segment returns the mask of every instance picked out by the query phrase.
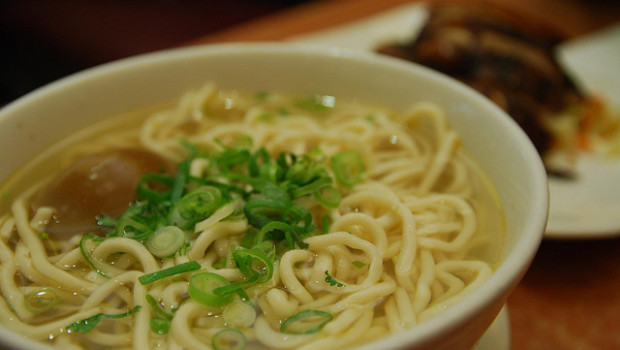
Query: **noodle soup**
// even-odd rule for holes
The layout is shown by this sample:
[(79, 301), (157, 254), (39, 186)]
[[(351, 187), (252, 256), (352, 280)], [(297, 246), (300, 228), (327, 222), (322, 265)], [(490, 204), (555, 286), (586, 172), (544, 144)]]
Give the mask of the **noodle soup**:
[[(251, 92), (221, 89), (209, 84), (185, 94), (178, 103), (116, 117), (73, 136), (33, 161), (3, 187), (0, 252), (2, 264), (0, 319), (5, 327), (59, 348), (121, 348), (318, 349), (351, 347), (402, 332), (436, 316), (474, 290), (490, 277), (502, 254), (505, 227), (503, 210), (489, 181), (463, 149), (458, 134), (450, 128), (439, 105), (417, 101), (405, 112), (324, 95), (296, 96), (274, 92)], [(33, 181), (22, 175), (33, 172), (50, 174), (49, 179)]]

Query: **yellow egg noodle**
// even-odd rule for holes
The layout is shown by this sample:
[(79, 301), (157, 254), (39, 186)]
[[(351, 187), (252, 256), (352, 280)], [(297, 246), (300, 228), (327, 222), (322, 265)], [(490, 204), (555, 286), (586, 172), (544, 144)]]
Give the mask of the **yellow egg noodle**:
[[(305, 238), (306, 248), (289, 249), (276, 261), (270, 281), (253, 285), (246, 290), (254, 307), (249, 318), (233, 321), (222, 316), (223, 308), (248, 306), (236, 301), (222, 308), (207, 306), (187, 296), (190, 276), (206, 271), (215, 273), (234, 283), (246, 278), (231, 258), (231, 247), (238, 245), (249, 228), (247, 220), (226, 220), (239, 209), (239, 202), (229, 202), (192, 227), (193, 235), (185, 253), (159, 258), (137, 240), (125, 237), (108, 238), (92, 247), (91, 258), (99, 265), (106, 265), (107, 279), (85, 263), (80, 243), (85, 232), (62, 242), (40, 239), (55, 209), (43, 206), (32, 212), (30, 200), (42, 183), (15, 197), (9, 212), (0, 217), (0, 320), (4, 328), (65, 350), (87, 348), (143, 349), (152, 348), (183, 349), (204, 349), (212, 347), (212, 339), (219, 330), (233, 326), (244, 333), (247, 349), (327, 349), (344, 348), (399, 333), (438, 314), (482, 284), (490, 276), (501, 249), (503, 234), (501, 207), (485, 179), (463, 150), (457, 133), (449, 127), (440, 107), (424, 101), (401, 113), (385, 108), (323, 96), (312, 96), (320, 108), (301, 108), (292, 96), (274, 92), (260, 95), (221, 89), (210, 83), (202, 88), (186, 93), (177, 105), (151, 114), (140, 127), (102, 136), (81, 145), (71, 157), (107, 148), (139, 145), (175, 164), (184, 161), (188, 149), (178, 141), (184, 140), (201, 150), (219, 151), (242, 139), (250, 139), (253, 149), (263, 147), (274, 157), (282, 151), (302, 155), (319, 148), (325, 160), (346, 149), (360, 153), (365, 164), (365, 178), (350, 188), (341, 187), (342, 199), (336, 208), (321, 207), (313, 197), (300, 197), (295, 203), (310, 210), (314, 218), (331, 217), (329, 232)], [(281, 332), (282, 322), (303, 310), (320, 310), (334, 317), (315, 333), (291, 334)], [(28, 296), (44, 287), (54, 290), (60, 300), (52, 311), (36, 314), (26, 307)], [(200, 263), (200, 269), (144, 284), (139, 281), (140, 276), (193, 261)], [(169, 332), (158, 334), (151, 329), (153, 310), (146, 300), (150, 296), (171, 316)], [(67, 332), (67, 326), (98, 314), (117, 315), (125, 313), (125, 317), (108, 317), (87, 333)], [(189, 175), (201, 178), (210, 164), (203, 158), (195, 158), (189, 166)]]

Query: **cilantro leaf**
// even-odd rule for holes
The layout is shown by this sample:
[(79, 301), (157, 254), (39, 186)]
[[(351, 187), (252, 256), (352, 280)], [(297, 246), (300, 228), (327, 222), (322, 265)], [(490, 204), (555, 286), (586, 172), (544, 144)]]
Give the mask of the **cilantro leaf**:
[(325, 274), (326, 276), (325, 281), (331, 286), (337, 286), (338, 288), (343, 287), (344, 287), (344, 284), (338, 281), (331, 276), (327, 270), (325, 270)]

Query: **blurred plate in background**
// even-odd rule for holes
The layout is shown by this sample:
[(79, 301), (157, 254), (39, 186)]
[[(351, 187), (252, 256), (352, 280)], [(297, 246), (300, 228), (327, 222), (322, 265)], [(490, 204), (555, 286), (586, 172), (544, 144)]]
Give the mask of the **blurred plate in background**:
[[(565, 180), (552, 177), (549, 180), (550, 192), (550, 208), (549, 219), (545, 238), (554, 239), (589, 239), (620, 236), (620, 154), (613, 158), (585, 154), (578, 159), (575, 179)], [(614, 108), (620, 111), (620, 29), (620, 25), (612, 28), (564, 43), (558, 47), (558, 59), (567, 72), (576, 80), (576, 84), (584, 91), (600, 97)], [(401, 6), (352, 23), (304, 35), (288, 38), (293, 42), (358, 50), (373, 51), (381, 44), (390, 42), (409, 41), (415, 37), (423, 27), (428, 16), (426, 5), (417, 3)], [(620, 139), (616, 141), (620, 146)]]

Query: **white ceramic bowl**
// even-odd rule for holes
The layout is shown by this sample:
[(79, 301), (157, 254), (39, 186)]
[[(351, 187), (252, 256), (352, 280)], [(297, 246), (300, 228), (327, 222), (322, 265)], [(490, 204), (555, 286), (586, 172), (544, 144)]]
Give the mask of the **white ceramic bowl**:
[[(66, 78), (37, 90), (0, 110), (0, 149), (2, 153), (1, 182), (26, 162), (57, 141), (84, 127), (110, 116), (178, 97), (188, 89), (201, 86), (204, 82), (213, 81), (222, 87), (244, 90), (272, 90), (326, 94), (357, 99), (404, 109), (417, 100), (433, 101), (444, 108), (452, 125), (461, 135), (465, 146), (494, 182), (506, 212), (507, 234), (503, 262), (489, 280), (474, 293), (440, 315), (403, 333), (364, 347), (370, 349), (449, 349), (470, 348), (490, 325), (525, 272), (539, 245), (547, 220), (548, 196), (545, 172), (537, 153), (527, 137), (507, 115), (476, 92), (449, 78), (417, 65), (373, 54), (340, 50), (292, 46), (288, 44), (231, 44), (179, 49), (140, 56), (97, 67)], [(26, 349), (46, 348), (0, 327), (0, 342), (10, 346)]]

